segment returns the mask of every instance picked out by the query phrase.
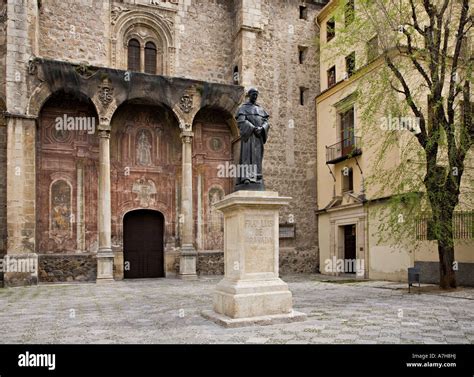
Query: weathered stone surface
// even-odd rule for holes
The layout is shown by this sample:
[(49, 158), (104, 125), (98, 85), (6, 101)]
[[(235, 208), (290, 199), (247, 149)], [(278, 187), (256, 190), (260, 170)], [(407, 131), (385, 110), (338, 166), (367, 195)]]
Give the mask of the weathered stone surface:
[(215, 205), (217, 209), (223, 212), (225, 224), (224, 232), (225, 240), (224, 247), (225, 269), (225, 276), (216, 287), (213, 309), (216, 314), (202, 313), (205, 317), (227, 327), (252, 325), (262, 323), (276, 323), (283, 320), (292, 321), (305, 319), (304, 314), (292, 312), (293, 300), (287, 284), (279, 278), (279, 266), (278, 262), (279, 252), (279, 208), (289, 203), (290, 197), (279, 197), (277, 192), (261, 191), (238, 191), (227, 196)]
[(95, 281), (97, 272), (97, 264), (95, 255), (91, 254), (85, 255), (39, 255), (39, 283), (52, 282), (70, 282), (74, 281), (78, 282)]
[(224, 275), (224, 252), (218, 251), (210, 251), (208, 252), (199, 252), (197, 259), (197, 269), (198, 275), (204, 276), (219, 275)]
[(283, 275), (287, 274), (300, 273), (310, 273), (314, 272), (314, 267), (318, 262), (318, 255), (316, 254), (310, 249), (284, 248), (280, 247), (279, 263), (280, 267), (280, 273)]

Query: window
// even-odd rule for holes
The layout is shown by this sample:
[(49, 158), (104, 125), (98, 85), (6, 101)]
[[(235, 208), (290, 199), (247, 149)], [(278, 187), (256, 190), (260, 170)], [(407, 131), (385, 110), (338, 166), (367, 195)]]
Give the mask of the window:
[(326, 25), (327, 43), (335, 37), (335, 20), (333, 16), (332, 18), (327, 21)]
[(140, 71), (140, 46), (139, 42), (135, 39), (131, 39), (128, 44), (128, 70), (133, 71)]
[(300, 46), (298, 47), (299, 51), (299, 64), (304, 64), (304, 63), (306, 59), (308, 48), (304, 46)]
[[(471, 240), (474, 239), (474, 212), (466, 211), (461, 211), (453, 213), (453, 239), (467, 239)], [(416, 222), (416, 240), (436, 240), (436, 230), (434, 222), (433, 222), (431, 213), (423, 213)]]
[(239, 69), (239, 67), (237, 66), (235, 66), (233, 72), (233, 81), (235, 85), (238, 85), (240, 80)]
[(308, 18), (308, 11), (307, 7), (302, 5), (302, 6), (299, 7), (299, 18), (303, 20), (307, 20)]
[(329, 88), (336, 84), (336, 67), (334, 66), (327, 71), (327, 76), (328, 88)]
[(155, 44), (151, 42), (147, 42), (145, 46), (145, 73), (154, 74), (156, 74), (157, 60), (157, 50)]
[(353, 170), (352, 168), (344, 167), (341, 172), (342, 178), (342, 193), (351, 192), (353, 192)]
[(353, 75), (355, 71), (355, 52), (353, 52), (345, 58), (346, 68), (347, 77), (349, 77)]
[(351, 108), (341, 113), (340, 114), (340, 126), (341, 124), (340, 131), (341, 131), (340, 135), (342, 143), (342, 154), (343, 156), (351, 154), (353, 150), (355, 145), (354, 132), (354, 107), (352, 106)]
[(376, 59), (378, 57), (379, 53), (379, 46), (378, 35), (375, 35), (374, 37), (370, 39), (367, 43), (367, 62), (369, 63)]
[(306, 96), (307, 92), (307, 88), (301, 87), (300, 88), (300, 103), (303, 107), (305, 104)]
[(347, 0), (347, 2), (345, 6), (345, 25), (346, 27), (352, 23), (354, 19), (354, 0)]

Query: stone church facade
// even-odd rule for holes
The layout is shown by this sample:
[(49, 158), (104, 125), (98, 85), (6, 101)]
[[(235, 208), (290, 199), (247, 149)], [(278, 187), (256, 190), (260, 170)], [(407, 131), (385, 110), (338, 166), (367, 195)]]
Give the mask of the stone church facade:
[[(261, 92), (259, 101), (271, 115), (270, 137), (265, 150), (264, 171), (266, 188), (292, 198), (291, 205), (280, 213), (280, 266), (283, 273), (316, 272), (318, 267), (316, 204), (316, 116), (313, 101), (319, 90), (319, 61), (315, 41), (319, 32), (315, 19), (326, 1), (272, 0), (1, 0), (0, 6), (0, 250), (12, 268), (3, 268), (0, 276), (6, 286), (47, 282), (119, 280), (125, 278), (170, 277), (192, 278), (197, 275), (223, 274), (223, 216), (212, 205), (234, 190), (232, 169), (239, 161), (239, 135), (234, 115), (248, 88), (255, 85)], [(30, 264), (36, 266), (31, 271), (18, 268)]]

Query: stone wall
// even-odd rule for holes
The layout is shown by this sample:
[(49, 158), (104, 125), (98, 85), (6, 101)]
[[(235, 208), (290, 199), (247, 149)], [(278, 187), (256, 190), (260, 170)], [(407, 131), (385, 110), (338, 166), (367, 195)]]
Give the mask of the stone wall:
[[(292, 247), (281, 249), (281, 257), (282, 272), (316, 272), (318, 265), (316, 206), (316, 118), (314, 99), (319, 92), (319, 73), (318, 50), (315, 43), (318, 30), (314, 20), (321, 7), (307, 4), (308, 15), (306, 20), (299, 19), (300, 0), (292, 0), (277, 2), (270, 0), (262, 0), (263, 31), (257, 38), (258, 49), (255, 54), (258, 60), (255, 64), (255, 84), (261, 91), (260, 102), (271, 115), (271, 130), (265, 152), (264, 171), (267, 189), (277, 191), (284, 196), (291, 196), (293, 199), (288, 207), (280, 212), (280, 223), (295, 221), (296, 227), (296, 237)], [(304, 64), (299, 64), (299, 46), (306, 46), (307, 50)], [(307, 88), (304, 105), (300, 105), (300, 87)]]
[(179, 44), (177, 50), (176, 75), (200, 80), (231, 84), (232, 80), (232, 42), (233, 38), (232, 29), (233, 24), (232, 15), (232, 1), (224, 0), (194, 0), (184, 2), (177, 18), (179, 32), (177, 38)]
[(95, 281), (97, 274), (97, 262), (94, 254), (89, 254), (79, 255), (39, 255), (38, 260), (38, 269), (39, 281), (40, 283), (49, 282), (76, 282)]
[(220, 252), (211, 251), (213, 252), (199, 252), (197, 259), (197, 265), (196, 267), (198, 275), (202, 276), (219, 275), (224, 275), (224, 254), (222, 251)]
[(78, 62), (87, 62), (92, 65), (108, 66), (109, 60), (109, 43), (110, 5), (108, 0), (97, 1), (93, 0), (42, 0), (39, 12), (39, 51), (41, 56), (45, 58)]
[(0, 99), (5, 99), (5, 85), (6, 67), (5, 62), (6, 64), (6, 52), (7, 32), (6, 34), (7, 26), (7, 7), (6, 0), (0, 0)]
[[(0, 257), (1, 259), (6, 252), (6, 244), (7, 234), (6, 223), (7, 219), (6, 206), (6, 187), (7, 181), (6, 177), (7, 165), (6, 155), (7, 137), (7, 130), (5, 117), (3, 116), (4, 106), (0, 100)], [(0, 281), (4, 280), (3, 279), (3, 273), (0, 269)]]
[[(203, 0), (181, 1), (176, 5), (169, 3), (155, 4), (142, 0), (133, 1), (85, 0), (43, 0), (39, 13), (39, 55), (45, 58), (78, 62), (86, 62), (91, 65), (111, 66), (111, 40), (121, 41), (121, 36), (114, 35), (114, 25), (119, 15), (134, 11), (152, 12), (159, 18), (170, 20), (170, 32), (175, 46), (168, 46), (176, 50), (171, 66), (175, 66), (173, 76), (190, 78), (213, 82), (232, 83), (232, 1), (224, 0)], [(125, 59), (122, 55), (114, 58), (117, 63)], [(117, 49), (118, 54), (124, 53), (120, 45)]]
[[(420, 269), (420, 280), (421, 284), (439, 284), (440, 277), (439, 266), (439, 262), (415, 261), (415, 267)], [(456, 279), (458, 286), (463, 286), (474, 287), (474, 263), (458, 263), (458, 269), (456, 272)], [(418, 285), (414, 283), (415, 287)]]

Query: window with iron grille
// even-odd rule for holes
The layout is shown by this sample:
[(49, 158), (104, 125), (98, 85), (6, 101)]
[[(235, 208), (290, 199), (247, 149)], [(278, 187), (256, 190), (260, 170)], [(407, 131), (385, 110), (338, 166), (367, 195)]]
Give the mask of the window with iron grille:
[[(474, 212), (469, 212), (455, 212), (453, 216), (453, 239), (474, 239)], [(416, 240), (436, 240), (435, 233), (434, 224), (431, 218), (431, 214), (423, 214), (421, 218), (417, 220), (416, 225)]]

